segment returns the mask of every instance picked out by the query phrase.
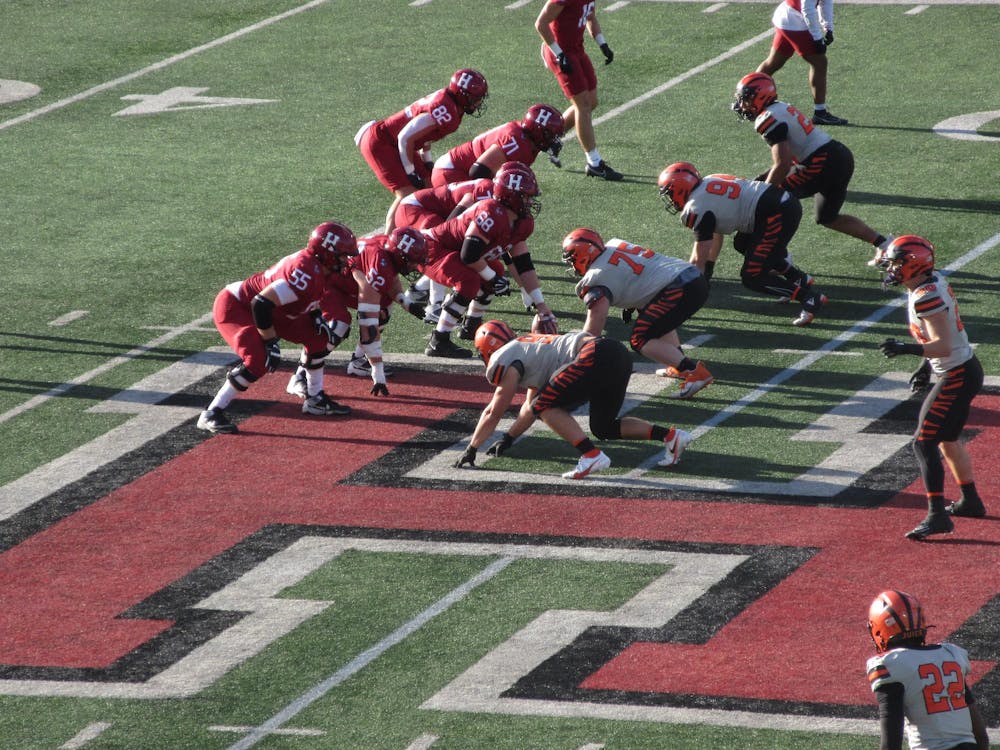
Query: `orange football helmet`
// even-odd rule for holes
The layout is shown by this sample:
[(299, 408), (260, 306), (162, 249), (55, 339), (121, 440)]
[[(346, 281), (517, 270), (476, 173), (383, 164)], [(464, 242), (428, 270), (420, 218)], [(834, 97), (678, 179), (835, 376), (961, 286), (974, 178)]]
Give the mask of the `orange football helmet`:
[(904, 235), (894, 239), (885, 250), (879, 250), (874, 262), (884, 273), (882, 281), (884, 287), (897, 285), (914, 278), (919, 278), (934, 271), (934, 247), (927, 239), (914, 235)]
[(777, 100), (777, 92), (775, 82), (771, 76), (764, 73), (754, 72), (743, 77), (737, 85), (732, 106), (733, 111), (742, 119), (753, 120), (769, 105)]
[(659, 194), (665, 205), (667, 211), (675, 214), (682, 211), (692, 192), (700, 183), (702, 178), (695, 166), (688, 162), (678, 162), (667, 166), (660, 174), (658, 180)]
[(605, 251), (605, 244), (601, 236), (595, 231), (588, 228), (577, 228), (568, 233), (562, 243), (562, 259), (570, 267), (576, 276), (583, 276), (597, 257)]
[(484, 363), (489, 363), (490, 358), (494, 352), (516, 337), (515, 333), (511, 327), (502, 320), (490, 320), (481, 324), (475, 334), (474, 345)]
[(880, 593), (870, 605), (868, 619), (868, 628), (877, 652), (881, 653), (888, 650), (903, 641), (913, 640), (923, 643), (928, 627), (925, 622), (920, 602), (913, 595), (897, 590), (887, 590)]

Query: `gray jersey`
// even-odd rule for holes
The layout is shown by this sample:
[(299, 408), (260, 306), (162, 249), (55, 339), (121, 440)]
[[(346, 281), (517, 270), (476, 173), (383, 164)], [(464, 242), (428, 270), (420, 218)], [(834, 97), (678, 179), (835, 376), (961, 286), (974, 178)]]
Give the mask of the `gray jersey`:
[[(820, 128), (814, 125), (811, 120), (790, 104), (776, 100), (764, 109), (757, 117), (754, 124), (757, 131), (770, 146), (782, 140), (788, 143), (793, 157), (797, 162), (802, 163), (819, 148), (832, 140), (831, 136)], [(787, 138), (779, 139), (776, 132), (784, 125), (787, 129)]]
[(711, 174), (703, 178), (701, 182), (692, 192), (682, 211), (681, 220), (684, 226), (696, 231), (707, 213), (712, 213), (716, 219), (715, 233), (730, 234), (736, 232), (752, 232), (754, 228), (756, 208), (761, 196), (771, 187), (768, 183), (726, 175)]
[(510, 341), (491, 355), (486, 371), (486, 378), (493, 385), (497, 385), (505, 373), (516, 362), (521, 362), (519, 386), (526, 388), (542, 388), (557, 371), (574, 361), (582, 347), (593, 336), (583, 331), (573, 331), (561, 335), (527, 334)]
[(945, 310), (947, 317), (945, 325), (951, 330), (952, 350), (947, 356), (928, 359), (935, 374), (941, 374), (968, 361), (974, 355), (966, 331), (959, 315), (956, 297), (950, 285), (935, 274), (926, 282), (908, 293), (908, 311), (910, 331), (914, 339), (922, 344), (929, 340), (927, 326), (923, 319)]
[(694, 267), (685, 261), (656, 253), (652, 250), (614, 237), (605, 244), (605, 251), (595, 259), (576, 287), (576, 294), (582, 299), (590, 288), (599, 286), (607, 288), (610, 294), (610, 301), (618, 307), (640, 309), (646, 306), (658, 292), (671, 284), (684, 272)]
[(869, 659), (867, 663), (868, 678), (873, 691), (884, 685), (898, 683), (904, 688), (904, 710), (907, 738), (910, 750), (946, 750), (964, 742), (974, 743), (971, 720), (965, 697), (966, 678), (970, 669), (969, 655), (962, 647), (949, 643), (943, 643), (931, 646), (893, 649)]

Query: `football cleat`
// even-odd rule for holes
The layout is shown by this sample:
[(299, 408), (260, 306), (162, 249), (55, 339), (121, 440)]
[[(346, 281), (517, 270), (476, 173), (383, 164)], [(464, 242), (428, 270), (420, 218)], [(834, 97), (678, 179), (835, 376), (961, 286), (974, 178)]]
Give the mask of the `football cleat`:
[(848, 120), (834, 115), (828, 110), (815, 111), (812, 119), (812, 123), (822, 125), (841, 126), (850, 124)]
[(679, 461), (683, 452), (693, 439), (693, 435), (683, 430), (676, 428), (672, 428), (671, 433), (664, 441), (665, 451), (664, 458), (657, 462), (657, 466), (667, 467), (676, 465)]
[(574, 470), (566, 472), (562, 474), (562, 478), (577, 480), (585, 478), (589, 475), (606, 469), (610, 467), (611, 463), (610, 459), (603, 451), (599, 451), (597, 455), (592, 457), (581, 456)]
[(317, 395), (308, 397), (303, 403), (302, 412), (306, 414), (325, 416), (349, 416), (352, 411), (350, 407), (339, 403), (333, 400), (324, 392), (320, 391)]
[(656, 376), (661, 377), (682, 380), (686, 378), (682, 371), (673, 366), (668, 366), (664, 368), (660, 368), (655, 371)]
[(411, 285), (404, 294), (404, 304), (410, 304), (414, 303), (421, 304), (426, 304), (429, 299), (429, 290), (421, 290)]
[(986, 509), (980, 498), (971, 499), (965, 498), (957, 502), (949, 504), (946, 511), (953, 516), (976, 518), (982, 518), (986, 516)]
[(714, 378), (700, 360), (692, 371), (679, 371), (679, 375), (683, 376), (683, 380), (679, 385), (678, 390), (670, 397), (677, 399), (684, 399), (693, 397), (696, 393), (714, 382)]
[(286, 392), (301, 399), (308, 398), (306, 374), (300, 366), (292, 375), (286, 387)]
[(440, 317), (442, 306), (442, 302), (436, 302), (428, 305), (425, 309), (423, 322), (432, 325), (436, 325)]
[[(348, 375), (359, 377), (370, 378), (372, 369), (370, 364), (365, 356), (357, 357), (352, 355), (351, 359), (347, 366), (346, 371)], [(391, 377), (394, 373), (393, 368), (387, 364), (383, 364), (384, 373), (386, 377)]]
[(623, 174), (615, 170), (602, 159), (597, 166), (593, 166), (588, 163), (584, 172), (588, 176), (598, 177), (608, 181), (621, 181), (623, 178)]
[(425, 349), (425, 356), (444, 358), (457, 359), (467, 359), (472, 358), (473, 354), (470, 350), (464, 348), (456, 344), (448, 337), (440, 337), (432, 336), (431, 341)]
[(941, 513), (929, 513), (925, 519), (915, 528), (905, 534), (905, 538), (921, 541), (934, 534), (947, 534), (952, 533), (954, 529), (954, 525), (949, 515), (943, 512)]
[(828, 301), (827, 295), (820, 293), (815, 293), (807, 299), (803, 301), (803, 308), (797, 318), (792, 321), (793, 325), (800, 327), (804, 327), (810, 325), (816, 317), (816, 314)]
[(238, 432), (238, 428), (234, 423), (230, 422), (221, 409), (209, 409), (201, 413), (197, 422), (197, 428), (214, 433), (222, 433), (229, 434)]

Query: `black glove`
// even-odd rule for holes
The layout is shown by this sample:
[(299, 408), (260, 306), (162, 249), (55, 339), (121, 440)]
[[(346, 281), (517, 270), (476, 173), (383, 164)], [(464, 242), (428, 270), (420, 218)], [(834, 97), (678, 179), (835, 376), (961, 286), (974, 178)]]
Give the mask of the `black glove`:
[(487, 450), (487, 455), (494, 457), (499, 457), (511, 447), (513, 443), (513, 439), (507, 432), (502, 437)]
[(825, 54), (827, 45), (826, 40), (822, 39), (814, 40), (816, 47), (815, 54)]
[(930, 385), (931, 373), (932, 372), (929, 361), (924, 359), (919, 368), (913, 372), (909, 380), (909, 384), (912, 392), (917, 393), (927, 389)]
[(480, 293), (477, 299), (493, 296), (498, 284), (498, 280), (502, 277), (496, 275), (489, 280), (481, 279), (480, 284)]
[(467, 448), (459, 460), (454, 465), (455, 468), (461, 468), (467, 463), (471, 468), (475, 468), (475, 461), (477, 454), (477, 449), (470, 445)]
[(274, 338), (264, 342), (266, 357), (265, 368), (267, 372), (272, 373), (276, 371), (281, 366), (281, 353), (278, 338)]
[(420, 175), (415, 172), (407, 173), (407, 176), (410, 182), (415, 188), (420, 189), (424, 188), (425, 184), (423, 179)]
[(413, 316), (423, 320), (426, 309), (426, 303), (410, 302), (405, 305), (406, 311)]
[(883, 355), (887, 358), (893, 358), (901, 354), (910, 354), (923, 356), (924, 350), (921, 345), (909, 343), (900, 342), (892, 338), (888, 338), (880, 345), (880, 349)]
[(626, 323), (630, 323), (636, 310), (633, 308), (623, 308), (621, 314), (622, 320)]
[(390, 396), (389, 392), (385, 383), (374, 383), (371, 389), (370, 393), (375, 396)]
[(833, 44), (834, 40), (834, 35), (832, 29), (825, 32), (824, 41), (827, 47)]
[(558, 65), (562, 73), (567, 75), (571, 75), (573, 71), (572, 65), (565, 53), (566, 52), (561, 52), (557, 57)]
[(609, 64), (613, 61), (614, 57), (614, 53), (613, 52), (607, 43), (605, 43), (599, 46), (605, 58), (605, 65)]
[(434, 162), (432, 161), (425, 161), (424, 164), (426, 170), (428, 174), (432, 174), (434, 166)]
[(509, 296), (511, 292), (511, 285), (506, 276), (496, 276), (493, 292), (493, 296), (501, 297), (502, 296)]

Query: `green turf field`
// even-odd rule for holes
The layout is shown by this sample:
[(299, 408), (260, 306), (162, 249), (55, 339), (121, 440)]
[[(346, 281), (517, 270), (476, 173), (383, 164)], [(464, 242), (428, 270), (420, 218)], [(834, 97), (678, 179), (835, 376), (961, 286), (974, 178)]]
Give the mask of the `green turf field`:
[[(361, 123), (388, 115), (443, 85), (458, 67), (475, 67), (490, 80), (489, 110), (434, 148), (435, 155), (544, 101), (562, 109), (566, 101), (540, 60), (533, 23), (542, 2), (319, 0), (306, 5), (293, 0), (96, 0), (87, 4), (15, 0), (4, 4), (0, 29), (0, 259), (5, 316), (0, 328), (0, 525), (0, 590), (17, 579), (3, 560), (23, 541), (66, 515), (21, 508), (36, 479), (73, 472), (59, 460), (133, 420), (128, 412), (92, 408), (176, 363), (223, 343), (209, 316), (216, 291), (303, 246), (312, 227), (328, 218), (345, 222), (359, 235), (380, 227), (390, 200), (351, 140)], [(450, 710), (423, 706), (477, 661), (548, 610), (614, 611), (671, 569), (670, 563), (525, 556), (510, 560), (476, 586), (462, 587), (507, 557), (500, 551), (420, 553), (389, 547), (345, 551), (274, 594), (278, 599), (313, 601), (317, 613), (200, 689), (183, 696), (144, 698), (5, 689), (26, 665), (0, 660), (0, 748), (263, 748), (461, 749), (872, 748), (874, 708), (834, 717), (869, 726), (839, 731), (803, 709), (798, 724), (654, 717), (608, 698), (599, 713)], [(929, 5), (838, 3), (836, 43), (830, 49), (829, 104), (852, 125), (828, 130), (852, 149), (858, 164), (845, 209), (885, 234), (917, 233), (936, 243), (938, 267), (949, 267), (965, 323), (988, 376), (1000, 375), (1000, 329), (992, 307), (1000, 294), (1000, 106), (995, 47), (1000, 5)], [(798, 436), (887, 373), (912, 365), (880, 357), (877, 342), (907, 333), (897, 291), (884, 292), (867, 262), (872, 248), (813, 223), (810, 199), (791, 250), (832, 301), (809, 329), (790, 327), (794, 311), (740, 287), (739, 257), (728, 242), (715, 273), (710, 302), (681, 332), (717, 379), (693, 401), (671, 401), (668, 381), (634, 404), (638, 416), (698, 432), (678, 469), (633, 471), (651, 459), (648, 445), (620, 443), (607, 449), (615, 464), (600, 492), (642, 499), (647, 478), (663, 500), (731, 485), (752, 504), (834, 502), (781, 489), (840, 452), (840, 436)], [(568, 138), (560, 171), (543, 156), (535, 163), (544, 206), (529, 244), (548, 300), (566, 331), (585, 317), (559, 253), (562, 236), (579, 225), (686, 258), (692, 237), (657, 197), (656, 176), (667, 163), (688, 159), (703, 171), (754, 177), (770, 163), (766, 144), (729, 110), (734, 86), (766, 56), (771, 3), (602, 2), (597, 9), (616, 60), (605, 67), (595, 46), (600, 102), (595, 128), (601, 152), (626, 178), (617, 185), (586, 178), (578, 142)], [(507, 484), (571, 493), (547, 482), (575, 460), (561, 440), (540, 430), (490, 467), (468, 491), (487, 506)], [(384, 337), (387, 362), (405, 365), (424, 349), (429, 327), (397, 309)], [(264, 101), (202, 108), (197, 99), (142, 115), (122, 111), (183, 86), (195, 96)], [(461, 424), (440, 428), (451, 442), (469, 433), (489, 391), (483, 380), (463, 382)], [(478, 480), (451, 474), (447, 451), (416, 468), (411, 484), (437, 489)], [(809, 111), (806, 64), (795, 58), (776, 76), (780, 97)], [(521, 331), (531, 324), (516, 294), (493, 303), (496, 314)], [(219, 379), (202, 381), (177, 397), (187, 409), (208, 401)], [(265, 447), (276, 486), (290, 485), (279, 446)], [(1000, 538), (990, 526), (972, 554), (993, 562)], [(977, 138), (956, 137), (952, 118), (979, 114)], [(628, 547), (616, 533), (575, 527), (565, 537), (592, 536)], [(296, 712), (273, 733), (252, 731), (291, 706)], [(938, 569), (917, 580), (929, 593), (946, 584)], [(627, 340), (628, 326), (612, 317), (607, 334)], [(856, 624), (860, 650), (864, 611), (836, 615)], [(341, 365), (356, 336), (333, 357)], [(144, 472), (162, 463), (146, 452)], [(897, 421), (912, 430), (913, 408)], [(447, 599), (424, 624), (420, 614)], [(356, 662), (380, 642), (386, 650)], [(758, 543), (796, 546), (783, 537)], [(383, 641), (404, 628), (398, 645)]]

